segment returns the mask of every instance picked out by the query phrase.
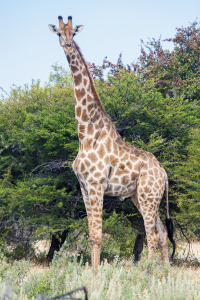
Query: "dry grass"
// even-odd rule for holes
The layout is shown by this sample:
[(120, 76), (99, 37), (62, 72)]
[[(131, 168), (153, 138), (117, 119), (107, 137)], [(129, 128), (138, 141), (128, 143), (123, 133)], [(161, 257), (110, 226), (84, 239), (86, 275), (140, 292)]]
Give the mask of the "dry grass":
[[(29, 299), (35, 299), (38, 295), (42, 293), (47, 297), (52, 297), (63, 294), (80, 286), (86, 286), (90, 300), (99, 299), (119, 300), (138, 299), (200, 299), (200, 264), (195, 264), (190, 261), (181, 260), (177, 258), (174, 264), (170, 264), (164, 265), (160, 260), (160, 255), (156, 256), (154, 261), (150, 264), (147, 259), (147, 251), (145, 248), (142, 259), (136, 266), (133, 262), (133, 258), (121, 261), (117, 255), (114, 260), (108, 264), (106, 260), (101, 264), (97, 273), (88, 264), (76, 263), (77, 256), (73, 259), (65, 250), (57, 255), (50, 266), (38, 265), (23, 260), (10, 263), (4, 258), (1, 259), (0, 275), (0, 292), (1, 298), (6, 298), (6, 295), (13, 299), (18, 299), (22, 300)], [(76, 296), (83, 299), (84, 295), (80, 292)], [(7, 288), (9, 284), (10, 289)]]

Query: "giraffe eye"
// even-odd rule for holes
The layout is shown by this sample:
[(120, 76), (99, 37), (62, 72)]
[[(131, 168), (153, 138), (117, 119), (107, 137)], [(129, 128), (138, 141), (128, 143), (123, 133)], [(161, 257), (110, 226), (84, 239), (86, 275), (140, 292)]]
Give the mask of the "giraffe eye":
[(59, 33), (56, 34), (60, 37), (62, 35)]

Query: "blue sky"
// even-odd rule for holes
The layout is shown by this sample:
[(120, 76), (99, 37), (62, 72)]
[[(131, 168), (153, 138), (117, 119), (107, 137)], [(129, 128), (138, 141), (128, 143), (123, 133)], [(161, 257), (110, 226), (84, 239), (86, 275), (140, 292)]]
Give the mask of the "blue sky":
[[(75, 38), (86, 60), (100, 65), (106, 55), (111, 62), (115, 63), (120, 53), (122, 53), (122, 58), (124, 63), (130, 63), (137, 60), (140, 53), (140, 39), (147, 42), (149, 37), (158, 39), (161, 34), (163, 38), (174, 37), (176, 27), (187, 26), (196, 19), (199, 23), (198, 15), (200, 11), (200, 0), (171, 0), (163, 1), (154, 0), (150, 1), (146, 0), (103, 0), (99, 1), (91, 0), (47, 0), (36, 0), (32, 1), (26, 0), (1, 0), (0, 7), (0, 26), (1, 30), (0, 41), (0, 85), (8, 94), (12, 85), (22, 86), (27, 83), (31, 84), (32, 79), (36, 80), (40, 78), (42, 86), (47, 81), (51, 70), (51, 65), (56, 62), (60, 65), (68, 68), (68, 64), (63, 51), (59, 44), (57, 36), (51, 33), (48, 28), (48, 24), (53, 24), (58, 25), (58, 16), (62, 14), (65, 24), (69, 15), (73, 16), (73, 25), (84, 25), (83, 31)], [(166, 42), (165, 48), (171, 47)]]

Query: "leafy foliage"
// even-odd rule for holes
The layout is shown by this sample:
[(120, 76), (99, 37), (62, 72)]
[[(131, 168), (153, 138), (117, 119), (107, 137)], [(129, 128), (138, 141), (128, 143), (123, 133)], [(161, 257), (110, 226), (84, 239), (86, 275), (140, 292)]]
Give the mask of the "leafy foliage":
[[(74, 114), (73, 90), (70, 79), (68, 84), (60, 88), (60, 83), (61, 73), (58, 81), (52, 86), (48, 85), (43, 88), (37, 82), (30, 87), (12, 89), (10, 98), (6, 101), (1, 103), (1, 120), (0, 125), (1, 137), (0, 148), (1, 146), (0, 180), (1, 188), (0, 195), (1, 211), (0, 213), (2, 218), (1, 227), (5, 232), (26, 226), (30, 227), (37, 235), (41, 234), (54, 233), (63, 230), (71, 224), (69, 220), (78, 219), (79, 209), (85, 211), (82, 203), (80, 207), (80, 191), (75, 176), (70, 167), (73, 159), (78, 151), (78, 144)], [(71, 77), (68, 75), (63, 80)], [(76, 213), (76, 206), (79, 206)], [(54, 76), (51, 74), (50, 79)]]
[(188, 146), (188, 160), (183, 160), (177, 168), (176, 171), (178, 190), (178, 197), (179, 205), (181, 209), (181, 216), (177, 215), (177, 219), (180, 219), (183, 224), (187, 227), (191, 235), (195, 235), (200, 237), (200, 227), (199, 223), (200, 209), (200, 200), (199, 202), (200, 196), (200, 132), (199, 128), (191, 131), (191, 142)]
[(141, 56), (139, 58), (138, 64), (135, 65), (135, 69), (141, 74), (142, 81), (152, 77), (155, 81), (155, 87), (161, 91), (166, 96), (172, 96), (176, 94), (182, 94), (189, 99), (199, 99), (199, 78), (200, 72), (199, 58), (200, 42), (200, 30), (196, 21), (186, 28), (177, 28), (175, 37), (163, 40), (174, 44), (174, 50), (170, 52), (169, 50), (163, 50), (161, 43), (161, 37), (157, 42), (155, 39), (151, 40), (145, 46), (142, 40)]

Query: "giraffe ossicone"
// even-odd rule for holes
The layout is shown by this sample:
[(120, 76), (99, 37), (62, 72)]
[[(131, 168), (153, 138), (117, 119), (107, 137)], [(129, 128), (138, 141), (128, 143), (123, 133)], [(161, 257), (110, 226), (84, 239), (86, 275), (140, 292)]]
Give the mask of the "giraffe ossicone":
[[(89, 230), (89, 239), (91, 247), (91, 261), (93, 266), (96, 267), (100, 264), (100, 253), (102, 238), (102, 221), (103, 199), (104, 195), (116, 196), (123, 200), (129, 196), (136, 207), (137, 207), (143, 218), (147, 237), (148, 251), (149, 258), (153, 256), (158, 243), (163, 261), (168, 261), (168, 237), (169, 235), (174, 247), (173, 254), (175, 250), (175, 244), (173, 238), (173, 234), (170, 230), (173, 221), (169, 218), (168, 205), (168, 180), (167, 175), (163, 167), (151, 153), (136, 148), (126, 143), (117, 131), (109, 116), (105, 112), (102, 104), (96, 90), (86, 62), (79, 48), (73, 39), (75, 35), (82, 31), (83, 25), (72, 27), (72, 16), (68, 17), (68, 21), (67, 25), (59, 15), (59, 29), (54, 25), (49, 25), (50, 30), (58, 35), (60, 44), (63, 48), (67, 58), (73, 77), (75, 101), (75, 112), (77, 128), (79, 140), (79, 152), (73, 164), (73, 169), (80, 183), (82, 193), (87, 213)], [(159, 217), (158, 210), (165, 189), (166, 191), (167, 219), (168, 234), (164, 226)]]

